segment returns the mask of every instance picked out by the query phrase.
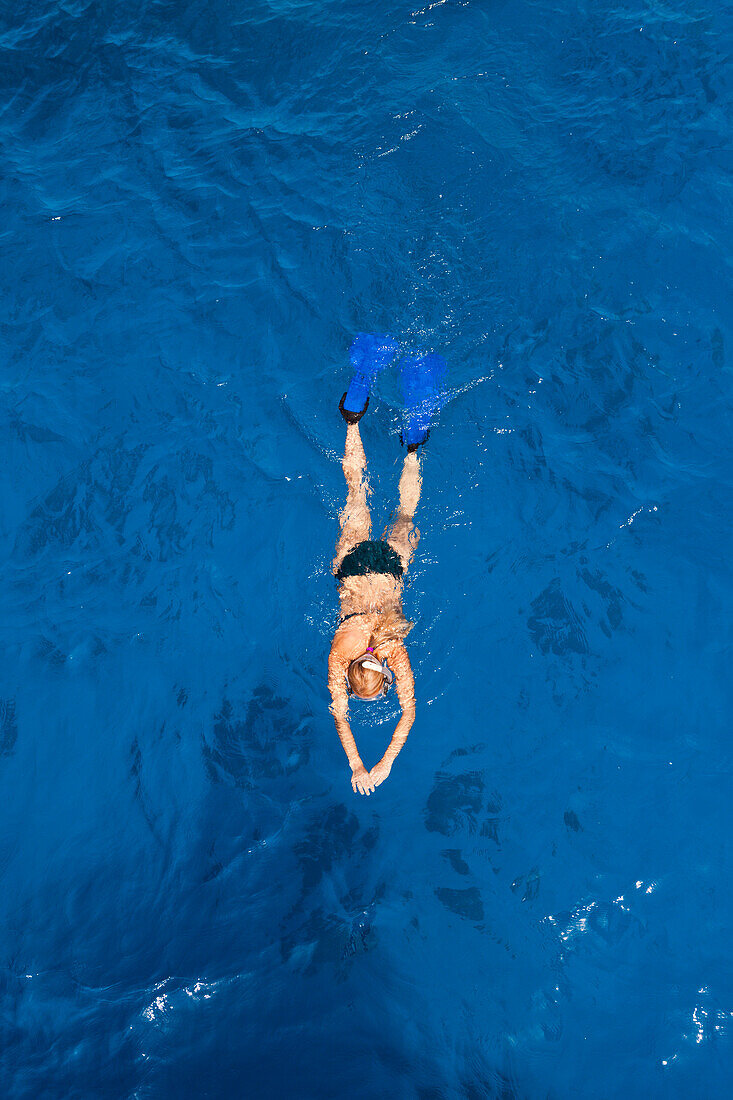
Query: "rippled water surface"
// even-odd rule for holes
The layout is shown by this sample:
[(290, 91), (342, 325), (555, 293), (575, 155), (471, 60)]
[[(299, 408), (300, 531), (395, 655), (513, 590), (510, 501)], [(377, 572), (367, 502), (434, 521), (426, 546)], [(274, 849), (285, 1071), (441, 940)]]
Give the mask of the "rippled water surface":
[[(731, 784), (731, 519), (733, 515), (730, 232), (732, 15), (729, 4), (442, 0), (426, 5), (345, 0), (18, 1), (0, 21), (2, 553), (3, 599), (0, 681), (0, 1088), (7, 1100), (103, 1097), (404, 1098), (411, 1100), (728, 1096), (733, 1039)], [(329, 712), (324, 667), (338, 608), (329, 569), (343, 494), (341, 396), (352, 334), (376, 329), (446, 356), (451, 396), (425, 453), (420, 549), (406, 594), (418, 720), (388, 782), (369, 799), (356, 798)], [(392, 509), (399, 470), (399, 388), (385, 377), (363, 423), (378, 522)], [(394, 701), (354, 710), (356, 736), (368, 767), (379, 759), (397, 716)]]

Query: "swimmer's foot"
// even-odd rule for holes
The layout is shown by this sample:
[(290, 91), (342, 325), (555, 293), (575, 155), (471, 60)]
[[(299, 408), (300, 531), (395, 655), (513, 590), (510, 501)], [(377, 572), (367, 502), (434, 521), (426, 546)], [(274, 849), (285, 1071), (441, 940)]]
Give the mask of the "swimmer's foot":
[(339, 404), (339, 409), (345, 421), (351, 425), (358, 423), (361, 418), (367, 410), (369, 405), (369, 396), (367, 396), (365, 403), (360, 411), (355, 412), (345, 409), (344, 405), (347, 395), (346, 391), (343, 395)]

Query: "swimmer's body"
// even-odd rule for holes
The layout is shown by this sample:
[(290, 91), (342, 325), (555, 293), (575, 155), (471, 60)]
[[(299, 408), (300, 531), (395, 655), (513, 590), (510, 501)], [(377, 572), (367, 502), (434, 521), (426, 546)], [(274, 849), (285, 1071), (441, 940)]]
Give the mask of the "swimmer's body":
[[(348, 423), (343, 463), (348, 489), (347, 502), (340, 516), (341, 531), (332, 568), (339, 582), (341, 620), (334, 636), (328, 663), (328, 684), (332, 699), (331, 711), (352, 772), (351, 783), (354, 791), (369, 796), (389, 775), (392, 766), (406, 740), (415, 718), (414, 679), (404, 640), (412, 625), (404, 617), (402, 606), (403, 581), (420, 536), (413, 522), (421, 491), (421, 473), (416, 444), (408, 449), (399, 483), (399, 509), (379, 541), (372, 541), (365, 454), (357, 421), (363, 413), (353, 414), (345, 412), (342, 398), (341, 411)], [(363, 699), (376, 699), (385, 693), (394, 681), (402, 715), (382, 759), (369, 771), (364, 766), (349, 724), (348, 699), (351, 693)]]

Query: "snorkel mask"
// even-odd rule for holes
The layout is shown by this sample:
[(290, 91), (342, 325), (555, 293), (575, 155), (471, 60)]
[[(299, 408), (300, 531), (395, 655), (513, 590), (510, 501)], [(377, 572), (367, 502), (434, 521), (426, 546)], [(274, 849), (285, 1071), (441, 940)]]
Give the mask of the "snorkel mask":
[(363, 698), (368, 701), (386, 696), (387, 692), (393, 681), (394, 677), (385, 660), (380, 662), (377, 657), (373, 655), (373, 650), (370, 646), (364, 655), (356, 658), (349, 664), (349, 671), (353, 665), (358, 663), (361, 667), (382, 673), (383, 677), (383, 684), (381, 689), (376, 695), (364, 697), (354, 692), (347, 673), (347, 691), (349, 696), (355, 695), (359, 698)]

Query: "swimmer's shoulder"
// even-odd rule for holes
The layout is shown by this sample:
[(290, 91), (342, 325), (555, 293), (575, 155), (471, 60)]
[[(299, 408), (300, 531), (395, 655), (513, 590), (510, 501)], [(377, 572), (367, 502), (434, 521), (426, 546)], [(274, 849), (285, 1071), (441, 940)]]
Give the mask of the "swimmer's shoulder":
[(379, 612), (366, 612), (347, 616), (339, 625), (335, 633), (332, 647), (345, 652), (356, 648), (360, 653), (366, 645), (379, 619)]
[(334, 635), (332, 646), (332, 651), (343, 652), (347, 652), (363, 642), (364, 638), (369, 635), (369, 627), (363, 624), (363, 620), (350, 619), (339, 625)]

